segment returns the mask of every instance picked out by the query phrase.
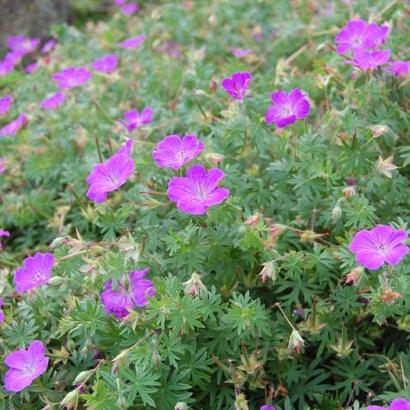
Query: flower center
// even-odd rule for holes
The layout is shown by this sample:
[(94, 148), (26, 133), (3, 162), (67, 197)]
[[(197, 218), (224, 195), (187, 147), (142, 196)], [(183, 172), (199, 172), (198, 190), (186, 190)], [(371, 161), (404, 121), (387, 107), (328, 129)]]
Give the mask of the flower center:
[(197, 198), (201, 200), (205, 200), (207, 198), (208, 194), (204, 187), (201, 183), (198, 183), (196, 189), (196, 194)]
[(289, 117), (293, 115), (294, 115), (294, 109), (292, 105), (293, 104), (287, 103), (282, 106), (281, 110), (283, 117)]

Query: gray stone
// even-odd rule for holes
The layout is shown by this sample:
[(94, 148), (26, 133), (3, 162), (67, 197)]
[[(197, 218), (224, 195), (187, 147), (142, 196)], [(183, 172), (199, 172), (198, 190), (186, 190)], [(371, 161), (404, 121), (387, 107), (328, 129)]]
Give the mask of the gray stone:
[(50, 25), (67, 21), (70, 11), (70, 0), (0, 0), (0, 48), (4, 48), (6, 43), (6, 37), (9, 35), (23, 34), (32, 37), (47, 37), (49, 31)]

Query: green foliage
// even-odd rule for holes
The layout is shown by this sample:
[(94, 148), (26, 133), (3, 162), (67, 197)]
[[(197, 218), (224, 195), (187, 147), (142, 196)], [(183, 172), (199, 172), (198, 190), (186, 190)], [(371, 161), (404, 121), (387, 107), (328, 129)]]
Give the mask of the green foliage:
[[(15, 137), (0, 138), (0, 157), (6, 158), (6, 171), (0, 175), (0, 228), (12, 232), (0, 253), (0, 293), (6, 318), (0, 326), (0, 372), (6, 372), (2, 357), (36, 339), (44, 341), (50, 361), (48, 371), (20, 394), (0, 391), (0, 409), (89, 408), (102, 410), (123, 409), (174, 409), (178, 402), (199, 410), (240, 408), (238, 402), (244, 399), (250, 409), (258, 409), (271, 397), (278, 410), (360, 410), (371, 402), (382, 404), (397, 397), (410, 398), (410, 311), (409, 258), (391, 272), (363, 271), (357, 283), (348, 283), (345, 276), (358, 267), (347, 247), (355, 233), (381, 223), (405, 229), (410, 221), (409, 81), (398, 81), (382, 71), (352, 79), (350, 67), (334, 51), (334, 36), (352, 15), (392, 25), (388, 44), (397, 59), (408, 59), (410, 24), (408, 4), (381, 0), (334, 1), (240, 0), (142, 2), (137, 16), (125, 17), (98, 2), (75, 1), (82, 30), (62, 25), (53, 29), (59, 45), (31, 76), (17, 71), (0, 79), (1, 95), (12, 92), (17, 103), (0, 122), (2, 126), (24, 110), (29, 116), (28, 126)], [(215, 154), (224, 155), (219, 165), (227, 175), (222, 184), (230, 189), (230, 198), (201, 217), (182, 214), (166, 197), (167, 183), (173, 172), (155, 167), (151, 152), (156, 143), (169, 134), (195, 134), (207, 144), (198, 161), (213, 168)], [(99, 206), (86, 200), (86, 177), (94, 166), (117, 150), (128, 135), (118, 121), (125, 110), (153, 106), (155, 122), (132, 133), (136, 171), (131, 179)], [(120, 320), (106, 313), (99, 297), (107, 280), (119, 281), (130, 271), (148, 266), (157, 292), (147, 306)], [(89, 83), (68, 92), (67, 102), (55, 111), (40, 110), (38, 103), (56, 89), (50, 74), (70, 65), (83, 66), (114, 50), (120, 57), (120, 67), (112, 76), (95, 73)], [(307, 120), (282, 130), (265, 124), (264, 117), (273, 90), (299, 88), (308, 93), (313, 107)], [(13, 273), (26, 256), (49, 249), (57, 260), (51, 283), (25, 295), (14, 292)], [(252, 70), (251, 93), (242, 103), (233, 101), (218, 85), (223, 78), (238, 70)], [(117, 42), (143, 33), (148, 37), (137, 50), (119, 50)], [(230, 47), (252, 48), (253, 55), (240, 59), (231, 55)], [(259, 275), (267, 262), (272, 269), (266, 282)], [(390, 158), (396, 169), (386, 170), (380, 161)], [(401, 294), (397, 298), (386, 298), (387, 290)], [(91, 11), (94, 20), (102, 16), (106, 20), (87, 23)], [(296, 346), (295, 329), (305, 343)], [(199, 276), (202, 286), (194, 288), (191, 282)], [(163, 51), (172, 45), (178, 50), (175, 54)]]

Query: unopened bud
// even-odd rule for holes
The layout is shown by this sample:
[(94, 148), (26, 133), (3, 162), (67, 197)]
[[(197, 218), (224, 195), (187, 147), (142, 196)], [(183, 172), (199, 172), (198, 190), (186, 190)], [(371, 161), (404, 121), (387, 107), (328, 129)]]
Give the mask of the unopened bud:
[(356, 190), (354, 186), (349, 186), (345, 188), (344, 188), (342, 192), (343, 192), (343, 196), (347, 199), (348, 199), (356, 195)]
[(402, 296), (400, 293), (396, 292), (389, 288), (387, 288), (386, 290), (385, 288), (380, 298), (380, 300), (387, 304), (391, 304), (397, 299), (402, 298)]
[(300, 334), (296, 329), (294, 329), (291, 334), (289, 339), (288, 348), (291, 351), (299, 353), (304, 345), (304, 340)]
[(185, 292), (189, 295), (194, 296), (198, 296), (202, 290), (205, 290), (206, 288), (202, 281), (201, 281), (200, 277), (197, 273), (193, 272), (191, 276), (191, 279), (183, 283), (185, 287)]
[(360, 281), (363, 272), (363, 268), (361, 267), (355, 267), (351, 272), (346, 275), (345, 279), (345, 283), (350, 284), (350, 283), (356, 286)]
[(250, 225), (255, 226), (261, 219), (261, 214), (257, 213), (253, 215), (252, 215), (245, 220), (244, 223), (246, 225)]
[(188, 410), (189, 408), (187, 404), (183, 402), (178, 402), (175, 406), (174, 410)]
[(376, 165), (376, 169), (381, 173), (389, 178), (392, 178), (392, 171), (396, 170), (398, 168), (397, 166), (393, 164), (393, 155), (392, 155), (385, 159), (382, 159), (382, 157), (379, 157)]
[(75, 409), (78, 407), (78, 403), (79, 393), (78, 389), (75, 389), (67, 394), (63, 399), (60, 404), (60, 407), (64, 407), (67, 409)]
[(375, 138), (377, 138), (383, 135), (388, 131), (389, 131), (389, 127), (386, 125), (377, 124), (377, 125), (370, 126), (370, 130), (372, 131), (374, 139)]
[(262, 264), (263, 266), (263, 268), (259, 275), (264, 283), (270, 278), (272, 278), (272, 281), (275, 281), (276, 277), (275, 263), (274, 261), (270, 261)]
[(235, 404), (235, 410), (249, 410), (249, 408), (248, 403), (244, 394), (240, 394), (236, 397)]
[(52, 285), (59, 285), (63, 283), (65, 279), (63, 277), (55, 276), (51, 278), (50, 277), (49, 284)]
[(332, 219), (333, 223), (337, 223), (337, 222), (340, 218), (342, 215), (342, 210), (338, 203), (333, 209), (332, 212)]
[(225, 159), (225, 156), (221, 154), (212, 152), (213, 153), (207, 153), (205, 156), (205, 157), (212, 165), (216, 166), (220, 163)]

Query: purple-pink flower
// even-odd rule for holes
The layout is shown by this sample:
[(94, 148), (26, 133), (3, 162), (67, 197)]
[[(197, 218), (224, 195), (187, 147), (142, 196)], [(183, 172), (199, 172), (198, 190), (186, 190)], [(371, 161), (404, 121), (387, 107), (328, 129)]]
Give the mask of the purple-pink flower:
[(23, 35), (19, 35), (15, 36), (9, 36), (7, 39), (7, 45), (9, 49), (23, 56), (24, 55), (32, 52), (36, 49), (40, 42), (40, 39), (36, 38), (28, 38)]
[(7, 75), (12, 71), (13, 71), (15, 65), (12, 62), (5, 59), (1, 60), (0, 61), (0, 77), (6, 76)]
[(31, 74), (37, 70), (40, 66), (38, 62), (34, 62), (26, 66), (24, 70), (27, 74)]
[(10, 109), (13, 102), (13, 98), (11, 95), (7, 95), (5, 96), (0, 98), (0, 117), (5, 115)]
[(226, 200), (230, 194), (228, 188), (220, 188), (218, 185), (225, 175), (222, 169), (214, 168), (207, 171), (203, 165), (197, 164), (191, 167), (187, 172), (186, 177), (174, 177), (169, 181), (167, 193), (170, 200), (176, 203), (178, 209), (185, 213), (196, 215), (202, 215), (207, 213), (209, 207), (219, 204)]
[(134, 49), (139, 47), (145, 40), (145, 36), (146, 35), (142, 34), (141, 35), (128, 39), (122, 42), (118, 43), (118, 46), (125, 49)]
[(0, 298), (0, 325), (4, 320), (5, 316), (3, 310), (1, 309), (4, 304), (3, 300), (4, 299)]
[(124, 113), (123, 116), (124, 119), (118, 121), (122, 124), (127, 128), (129, 132), (144, 125), (150, 124), (153, 120), (153, 116), (154, 112), (152, 107), (146, 107), (140, 112), (136, 110), (131, 110)]
[(195, 158), (204, 150), (205, 146), (204, 142), (197, 139), (197, 137), (193, 135), (187, 135), (182, 138), (177, 135), (169, 135), (157, 144), (153, 151), (153, 159), (158, 166), (162, 168), (171, 168), (176, 171)]
[(387, 225), (379, 225), (370, 230), (363, 230), (356, 233), (348, 249), (355, 254), (356, 262), (371, 270), (377, 270), (385, 263), (392, 265), (398, 265), (409, 251), (409, 247), (404, 244), (408, 237), (407, 232), (403, 230), (397, 230)]
[(374, 51), (356, 50), (353, 53), (353, 60), (346, 60), (345, 63), (350, 64), (359, 69), (363, 71), (372, 71), (376, 69), (380, 66), (387, 63), (389, 61), (391, 54), (391, 50)]
[(101, 300), (105, 307), (107, 314), (113, 314), (121, 319), (125, 317), (137, 307), (142, 307), (148, 304), (148, 298), (155, 296), (155, 290), (153, 282), (145, 277), (149, 271), (149, 267), (143, 270), (131, 272), (125, 280), (118, 280), (115, 287), (112, 280), (110, 280), (105, 283), (104, 290), (101, 294)]
[(12, 136), (16, 135), (19, 130), (24, 126), (26, 125), (28, 121), (27, 117), (25, 113), (21, 113), (18, 117), (0, 129), (0, 137), (11, 136)]
[(400, 398), (393, 400), (390, 405), (386, 408), (381, 406), (371, 405), (366, 407), (366, 410), (410, 410), (410, 402), (407, 400), (403, 398)]
[(245, 57), (253, 53), (253, 50), (249, 49), (245, 49), (232, 47), (230, 50), (235, 57), (240, 58)]
[(249, 86), (249, 84), (252, 79), (252, 74), (249, 72), (238, 72), (229, 77), (224, 79), (221, 84), (224, 89), (236, 100), (243, 100), (245, 96)]
[(40, 106), (43, 109), (48, 110), (52, 110), (57, 108), (61, 106), (65, 101), (66, 95), (62, 92), (56, 92), (49, 97), (41, 101)]
[(105, 73), (110, 73), (114, 72), (117, 68), (118, 64), (118, 57), (114, 54), (110, 54), (95, 60), (92, 64), (92, 68), (97, 71)]
[(273, 105), (269, 107), (265, 115), (266, 123), (269, 124), (275, 123), (278, 128), (283, 128), (294, 123), (298, 120), (301, 120), (308, 116), (310, 111), (310, 103), (306, 93), (297, 88), (287, 93), (284, 91), (277, 91), (272, 94), (271, 98)]
[(344, 54), (349, 51), (368, 50), (373, 50), (379, 47), (385, 43), (389, 32), (389, 26), (380, 26), (375, 23), (368, 23), (362, 20), (350, 20), (345, 27), (342, 28), (336, 38), (337, 49), (335, 50), (340, 54)]
[(395, 76), (400, 77), (409, 77), (410, 75), (410, 61), (394, 61), (390, 63), (389, 63), (385, 69), (385, 71), (390, 73)]
[(265, 405), (261, 407), (260, 410), (275, 410), (275, 408), (273, 406), (269, 405)]
[[(0, 229), (0, 238), (3, 237), (10, 237), (10, 232), (2, 229)], [(2, 249), (2, 244), (0, 241), (0, 249)]]
[(53, 39), (51, 39), (47, 41), (46, 42), (41, 49), (41, 53), (44, 54), (46, 54), (52, 51), (55, 47), (57, 43), (57, 41)]
[(23, 267), (16, 270), (14, 277), (14, 282), (17, 293), (23, 293), (48, 283), (51, 277), (51, 274), (55, 261), (53, 254), (36, 252), (33, 256), (27, 257), (23, 262)]
[(122, 13), (125, 15), (132, 15), (136, 13), (139, 9), (139, 5), (136, 3), (127, 3), (129, 4), (124, 4), (121, 8)]
[(47, 369), (49, 360), (45, 355), (45, 345), (40, 341), (36, 340), (31, 342), (28, 349), (22, 349), (9, 353), (5, 358), (4, 362), (9, 368), (4, 377), (4, 388), (9, 391), (15, 392), (19, 392), (32, 384), (34, 380), (41, 376)]
[(134, 161), (131, 155), (133, 143), (134, 142), (129, 138), (122, 148), (115, 154), (103, 163), (97, 164), (88, 176), (87, 181), (89, 188), (86, 195), (91, 200), (97, 203), (101, 203), (105, 201), (109, 193), (116, 190), (126, 183), (129, 177), (133, 174), (135, 167)]
[(52, 75), (52, 79), (56, 82), (58, 87), (62, 89), (74, 88), (79, 86), (83, 84), (88, 81), (91, 75), (90, 71), (85, 68), (81, 67), (70, 67)]

